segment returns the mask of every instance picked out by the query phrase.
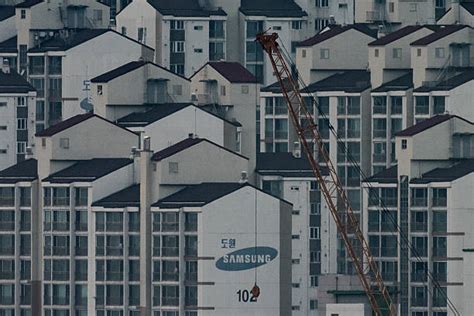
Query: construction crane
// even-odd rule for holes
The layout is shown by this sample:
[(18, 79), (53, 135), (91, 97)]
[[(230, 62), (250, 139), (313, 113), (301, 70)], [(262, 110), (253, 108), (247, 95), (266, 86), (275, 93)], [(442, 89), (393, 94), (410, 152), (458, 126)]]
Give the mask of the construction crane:
[[(344, 243), (346, 250), (353, 262), (354, 267), (365, 291), (374, 314), (378, 316), (382, 316), (382, 309), (376, 296), (380, 295), (388, 309), (388, 315), (397, 316), (397, 309), (383, 280), (377, 264), (370, 252), (369, 246), (362, 232), (357, 218), (354, 213), (342, 183), (337, 174), (336, 168), (331, 160), (327, 151), (324, 146), (321, 135), (314, 121), (313, 115), (308, 110), (301, 94), (298, 82), (286, 62), (277, 42), (278, 34), (259, 33), (255, 40), (260, 43), (263, 49), (267, 54), (271, 63), (276, 77), (280, 85), (281, 91), (286, 100), (290, 117), (293, 123), (300, 141), (304, 149), (325, 200), (334, 219), (339, 233)], [(326, 180), (310, 146), (307, 138), (311, 139), (318, 148), (319, 157), (328, 170), (329, 175)], [(349, 230), (361, 247), (362, 257), (357, 253), (349, 235)], [(303, 126), (300, 122), (300, 117), (309, 123)], [(338, 203), (342, 211), (340, 212), (337, 207)], [(369, 276), (374, 276), (372, 281)], [(365, 256), (366, 262), (363, 262)]]

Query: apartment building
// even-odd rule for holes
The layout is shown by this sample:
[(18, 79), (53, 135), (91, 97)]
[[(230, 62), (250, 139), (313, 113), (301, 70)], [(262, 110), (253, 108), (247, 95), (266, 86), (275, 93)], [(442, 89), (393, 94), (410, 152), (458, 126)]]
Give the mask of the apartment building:
[[(435, 116), (398, 133), (396, 137), (396, 151), (398, 164), (375, 175), (363, 185), (370, 191), (364, 193), (364, 228), (373, 254), (379, 262), (385, 281), (392, 286), (398, 286), (401, 314), (424, 315), (455, 315), (449, 305), (453, 304), (459, 313), (464, 314), (466, 306), (470, 305), (462, 294), (466, 290), (464, 280), (468, 273), (465, 267), (464, 249), (469, 249), (471, 242), (470, 236), (471, 198), (466, 192), (472, 191), (474, 164), (472, 160), (472, 144), (473, 123), (455, 115), (444, 114)], [(406, 232), (402, 237), (399, 232), (398, 228)], [(434, 142), (439, 146), (431, 146)], [(405, 239), (410, 242), (408, 247)]]
[(270, 3), (265, 1), (260, 1), (242, 0), (240, 8), (239, 26), (241, 36), (239, 40), (240, 47), (240, 51), (245, 53), (243, 61), (247, 69), (253, 73), (261, 84), (268, 85), (274, 81), (273, 74), (273, 67), (266, 57), (258, 42), (255, 41), (257, 33), (266, 31), (278, 33), (279, 37), (279, 42), (282, 48), (287, 50), (291, 58), (295, 60), (296, 44), (308, 36), (307, 13), (293, 1), (279, 1)]
[(24, 78), (19, 75), (6, 64), (0, 72), (0, 115), (2, 118), (0, 129), (0, 168), (4, 169), (25, 159), (25, 155), (27, 152), (27, 147), (34, 143), (34, 131), (35, 111), (36, 91)]
[(445, 12), (442, 16), (438, 18), (437, 23), (440, 24), (461, 24), (465, 25), (474, 26), (474, 16), (473, 18), (474, 10), (474, 6), (472, 2), (468, 0), (460, 0), (458, 1), (451, 1), (451, 6)]
[(435, 24), (437, 19), (442, 16), (447, 9), (448, 1), (444, 0), (428, 1), (419, 2), (417, 1), (407, 1), (399, 0), (387, 1), (370, 0), (366, 1), (355, 1), (355, 23), (380, 23), (385, 27), (392, 29), (401, 26), (420, 24)]
[(304, 156), (300, 157), (301, 152), (297, 150), (292, 153), (287, 152), (275, 153), (260, 153), (257, 157), (257, 170), (259, 186), (265, 191), (289, 201), (293, 204), (292, 219), (292, 315), (315, 315), (320, 309), (319, 304), (321, 293), (325, 291), (319, 287), (319, 279), (322, 274), (336, 274), (336, 229), (326, 204), (320, 193), (318, 184), (308, 160)]
[[(122, 65), (91, 79), (91, 101), (95, 113), (114, 121), (131, 113), (148, 110), (152, 108), (154, 104), (185, 103), (190, 101), (191, 89), (191, 81), (185, 77), (178, 75), (163, 67), (150, 61), (139, 60), (128, 62)], [(133, 89), (129, 89), (130, 82), (134, 82)]]
[(97, 76), (124, 64), (130, 60), (142, 58), (147, 61), (153, 58), (153, 50), (148, 47), (112, 30), (102, 29), (87, 29), (76, 32), (72, 32), (64, 37), (58, 37), (45, 41), (41, 45), (28, 50), (28, 79), (37, 91), (37, 115), (43, 119), (36, 120), (37, 132), (60, 121), (92, 110), (90, 84), (90, 80)]
[(345, 25), (354, 23), (354, 1), (346, 0), (331, 1), (327, 0), (318, 0), (314, 1), (306, 0), (297, 0), (295, 1), (308, 15), (308, 29), (309, 33), (316, 33), (322, 30), (327, 26), (335, 23)]
[(138, 0), (131, 3), (122, 10), (117, 16), (117, 30), (123, 34), (131, 37), (140, 42), (151, 46), (155, 51), (155, 62), (178, 74), (188, 77), (198, 70), (200, 66), (210, 60), (215, 61), (225, 59), (226, 45), (226, 13), (221, 9), (213, 9), (201, 6), (200, 2), (196, 0), (189, 1), (183, 0), (176, 1)]
[[(84, 114), (69, 119), (36, 134), (36, 159), (29, 159), (0, 172), (2, 211), (6, 223), (16, 220), (15, 227), (8, 226), (5, 234), (1, 257), (5, 257), (4, 294), (0, 307), (5, 313), (22, 310), (24, 314), (41, 309), (45, 315), (137, 315), (141, 314), (196, 315), (200, 310), (236, 315), (235, 311), (265, 315), (290, 315), (291, 272), (291, 204), (248, 184), (242, 174), (248, 167), (248, 158), (209, 141), (191, 137), (157, 152), (151, 151), (148, 137), (137, 151), (138, 135), (93, 114)], [(31, 213), (31, 239), (26, 228), (30, 205), (40, 211)], [(256, 282), (262, 293), (258, 298), (251, 298), (250, 290)], [(26, 261), (21, 266), (21, 274), (11, 271), (20, 265), (8, 265), (11, 260)], [(255, 255), (254, 261), (234, 261), (241, 256)], [(24, 187), (32, 187), (29, 202)], [(119, 137), (120, 142), (109, 142), (114, 137)], [(26, 275), (31, 265), (31, 278)]]

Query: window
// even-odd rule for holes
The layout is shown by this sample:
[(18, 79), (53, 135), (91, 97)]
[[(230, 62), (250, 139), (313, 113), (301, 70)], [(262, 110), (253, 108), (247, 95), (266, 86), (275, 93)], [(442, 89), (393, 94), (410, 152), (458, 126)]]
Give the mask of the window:
[(27, 119), (25, 118), (20, 118), (18, 119), (17, 120), (17, 129), (20, 130), (27, 130)]
[(394, 4), (394, 2), (389, 2), (389, 12), (392, 13), (395, 11)]
[(433, 237), (433, 244), (432, 248), (433, 252), (433, 257), (440, 257), (444, 258), (447, 257), (447, 238), (445, 237)]
[(379, 49), (375, 49), (374, 51), (374, 55), (375, 57), (379, 57)]
[(194, 51), (196, 53), (202, 53), (203, 51), (203, 49), (201, 48), (195, 48)]
[(391, 99), (391, 114), (402, 114), (403, 102), (403, 98), (400, 96), (392, 96)]
[(62, 57), (60, 56), (49, 56), (48, 59), (48, 70), (50, 75), (61, 75), (62, 71)]
[(60, 148), (67, 149), (69, 149), (69, 138), (60, 138)]
[(407, 149), (407, 139), (402, 139), (401, 142), (401, 148), (402, 150)]
[(422, 115), (428, 115), (429, 113), (429, 96), (415, 96), (415, 114)]
[(146, 28), (142, 27), (139, 27), (137, 33), (138, 31), (138, 41), (142, 43), (146, 43)]
[(166, 285), (162, 286), (162, 305), (165, 306), (178, 306), (179, 304), (179, 287), (177, 286), (164, 286)]
[(434, 115), (439, 114), (443, 114), (445, 111), (445, 97), (443, 96), (434, 96), (433, 99), (433, 113)]
[(97, 88), (97, 95), (103, 95), (103, 87), (102, 85), (98, 85)]
[(400, 48), (393, 48), (393, 58), (396, 59), (401, 59), (402, 57), (402, 49)]
[(25, 101), (27, 101), (26, 97), (17, 97), (17, 106), (20, 107), (25, 107), (27, 106), (27, 102)]
[(318, 308), (318, 300), (310, 300), (310, 310), (317, 310)]
[(438, 58), (444, 58), (445, 56), (445, 51), (444, 47), (439, 47), (441, 48), (435, 48), (435, 57)]
[(209, 45), (209, 60), (214, 61), (225, 59), (224, 47), (224, 43), (220, 42), (210, 42)]
[(212, 19), (209, 23), (209, 37), (212, 38), (221, 38), (221, 39), (225, 38), (224, 27), (224, 21), (212, 21)]
[(138, 212), (132, 212), (128, 213), (128, 230), (131, 232), (138, 232), (140, 229), (140, 213)]
[(185, 231), (188, 232), (193, 232), (197, 231), (197, 217), (198, 217), (197, 213), (185, 213)]
[(432, 203), (433, 207), (446, 207), (447, 205), (447, 189), (443, 188), (433, 188), (432, 191), (433, 196), (432, 197)]
[(319, 251), (311, 251), (310, 254), (310, 263), (320, 263), (321, 259), (321, 252)]
[(183, 30), (184, 28), (184, 21), (175, 20), (171, 20), (173, 21), (170, 21), (170, 29), (173, 30)]
[(292, 29), (296, 30), (300, 30), (302, 27), (302, 21), (292, 21)]
[(172, 87), (173, 95), (180, 96), (184, 93), (183, 92), (182, 85), (173, 85)]
[(185, 52), (185, 42), (183, 41), (172, 41), (171, 43), (170, 41), (171, 48), (171, 52), (174, 53), (180, 53)]
[(302, 58), (306, 58), (306, 50), (304, 49), (302, 49)]
[(123, 27), (122, 25), (121, 30), (122, 35), (127, 35), (127, 29), (124, 25)]
[(45, 66), (45, 61), (44, 56), (30, 56), (29, 59), (29, 74), (32, 75), (40, 75), (44, 74)]
[(427, 287), (412, 287), (411, 289), (412, 297), (411, 301), (411, 305), (415, 307), (422, 307), (427, 306)]
[(316, 18), (315, 21), (315, 30), (318, 31), (319, 31), (326, 27), (329, 23), (329, 19), (320, 18)]
[(327, 59), (331, 58), (329, 56), (329, 49), (321, 49), (320, 52), (320, 59)]
[(420, 57), (422, 53), (422, 52), (421, 48), (418, 48), (417, 51), (417, 57)]
[(192, 28), (195, 30), (203, 30), (203, 26), (201, 25), (197, 25)]
[(427, 255), (427, 250), (428, 238), (426, 237), (412, 237), (412, 244), (411, 257), (415, 257), (419, 256), (422, 257), (426, 257)]
[(315, 5), (317, 7), (328, 7), (329, 5), (329, 0), (316, 0)]
[(249, 86), (247, 85), (242, 85), (241, 88), (241, 93), (244, 94), (249, 94)]
[(272, 26), (273, 30), (281, 30), (282, 29), (281, 26), (273, 26), (273, 28)]
[(169, 173), (172, 174), (172, 173), (175, 174), (179, 173), (179, 166), (178, 162), (169, 162)]
[(412, 12), (416, 12), (417, 10), (417, 4), (415, 3), (411, 3), (409, 7), (409, 11)]
[(225, 96), (226, 94), (226, 86), (222, 85), (220, 87), (220, 94), (221, 96)]
[(24, 9), (23, 8), (20, 12), (20, 18), (22, 19), (26, 19), (26, 10)]
[(88, 204), (88, 188), (84, 187), (79, 187), (81, 188), (75, 188), (75, 203), (76, 207), (79, 206), (87, 206)]
[(373, 122), (373, 137), (376, 138), (384, 138), (387, 136), (386, 133), (386, 119), (374, 119)]
[(310, 227), (310, 239), (320, 239), (320, 227)]
[(384, 96), (374, 96), (373, 99), (373, 113), (376, 114), (386, 114), (386, 102), (387, 98)]
[(263, 32), (263, 21), (247, 21), (246, 26), (247, 26), (246, 31), (246, 37), (253, 40), (258, 33)]
[(25, 142), (17, 142), (17, 154), (25, 154), (26, 152), (27, 143)]

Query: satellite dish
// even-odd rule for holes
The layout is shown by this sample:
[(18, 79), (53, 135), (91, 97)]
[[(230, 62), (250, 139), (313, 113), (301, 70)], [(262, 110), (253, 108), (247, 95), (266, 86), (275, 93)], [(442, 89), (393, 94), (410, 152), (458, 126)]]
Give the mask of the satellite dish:
[(93, 104), (89, 102), (89, 100), (87, 97), (80, 102), (80, 107), (87, 112), (92, 112), (93, 110)]

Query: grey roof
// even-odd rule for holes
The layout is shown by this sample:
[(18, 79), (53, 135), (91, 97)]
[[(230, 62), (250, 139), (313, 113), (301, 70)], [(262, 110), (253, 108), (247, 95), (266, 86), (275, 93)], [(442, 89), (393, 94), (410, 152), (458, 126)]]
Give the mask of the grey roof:
[(365, 24), (352, 24), (343, 26), (339, 25), (331, 27), (327, 30), (320, 32), (314, 36), (299, 43), (297, 46), (302, 47), (306, 47), (313, 46), (320, 43), (337, 36), (349, 30), (356, 30), (375, 39), (377, 38), (377, 30), (372, 29)]
[(204, 65), (195, 72), (190, 78), (192, 78), (198, 73), (205, 67), (209, 65), (213, 68), (231, 83), (258, 83), (256, 77), (248, 70), (244, 66), (237, 62), (218, 61), (216, 62), (209, 62)]
[[(257, 153), (256, 171), (261, 175), (270, 175), (286, 177), (306, 177), (315, 178), (312, 168), (307, 158), (304, 154), (304, 152), (300, 158), (295, 157), (292, 153), (286, 152), (279, 153)], [(321, 167), (322, 174), (327, 176), (328, 172), (326, 167)]]
[(213, 142), (207, 139), (201, 138), (187, 138), (183, 140), (164, 149), (160, 151), (154, 153), (151, 159), (155, 161), (160, 161), (164, 159), (174, 155), (182, 151), (202, 142), (206, 142), (229, 152), (236, 155), (242, 157), (240, 158), (248, 159), (248, 158), (220, 145)]
[(15, 183), (19, 182), (24, 181), (30, 182), (35, 180), (38, 178), (37, 165), (37, 159), (27, 159), (1, 171), (0, 172), (0, 183)]
[(372, 92), (378, 92), (399, 91), (404, 91), (413, 88), (413, 74), (410, 70), (410, 72), (402, 76), (390, 81), (383, 84), (377, 88), (372, 90)]
[(398, 183), (398, 169), (397, 165), (395, 165), (376, 174), (368, 178), (366, 182), (391, 183)]
[(465, 9), (472, 15), (474, 15), (474, 2), (470, 1), (472, 2), (463, 2), (459, 4)]
[(334, 91), (342, 91), (350, 93), (354, 93), (361, 92), (366, 90), (371, 87), (370, 78), (370, 73), (366, 70), (350, 70), (342, 73), (338, 73), (324, 79), (311, 84), (302, 90), (302, 92), (307, 92)]
[(92, 206), (100, 206), (106, 208), (113, 208), (136, 207), (140, 207), (140, 184), (135, 184), (131, 186), (110, 195), (100, 200), (93, 203)]
[(413, 179), (409, 182), (416, 184), (424, 184), (434, 182), (449, 182), (463, 177), (473, 172), (474, 172), (474, 159), (468, 159), (459, 162), (455, 162), (452, 166), (444, 168), (437, 168), (423, 174), (421, 178)]
[(104, 176), (133, 163), (133, 160), (126, 158), (95, 158), (90, 160), (83, 160), (76, 163), (71, 166), (66, 168), (51, 175), (44, 179), (45, 182), (58, 183), (85, 182), (92, 182)]
[(278, 17), (300, 17), (307, 16), (307, 13), (293, 0), (241, 0), (240, 12), (247, 16), (255, 16)]
[(0, 43), (0, 53), (17, 53), (17, 36), (12, 37)]
[(433, 86), (422, 86), (418, 88), (414, 89), (414, 92), (420, 92), (443, 91), (448, 91), (464, 84), (474, 79), (474, 69), (470, 69), (459, 74), (440, 82)]
[(14, 16), (15, 16), (15, 8), (14, 6), (0, 5), (0, 21), (2, 21)]
[(34, 87), (29, 84), (27, 80), (20, 75), (13, 69), (9, 74), (5, 73), (0, 70), (0, 93), (27, 93), (31, 91), (35, 91)]
[(141, 61), (133, 61), (125, 64), (105, 73), (98, 76), (92, 79), (91, 78), (91, 82), (96, 83), (105, 83), (119, 77), (132, 71), (140, 68), (148, 64), (150, 64), (166, 71), (174, 75), (190, 81), (189, 79), (172, 72), (170, 70), (152, 62), (140, 60)]
[(462, 120), (470, 124), (474, 124), (473, 123), (457, 115), (444, 114), (442, 115), (437, 115), (422, 121), (421, 122), (410, 127), (397, 133), (396, 132), (396, 136), (404, 137), (408, 137), (413, 136), (426, 130), (437, 125), (449, 120), (453, 118), (457, 118)]
[(441, 27), (433, 33), (415, 41), (410, 44), (410, 45), (415, 46), (425, 46), (430, 44), (449, 35), (465, 28), (470, 26), (462, 25), (446, 25), (442, 27)]
[(410, 25), (390, 33), (368, 44), (368, 46), (383, 46), (398, 40), (419, 30), (423, 28), (425, 26), (417, 25)]
[[(216, 182), (212, 183), (203, 183), (196, 185), (191, 185), (179, 191), (152, 204), (153, 207), (168, 208), (195, 207), (201, 207), (245, 187), (249, 186), (259, 191), (269, 195), (269, 193), (265, 192), (258, 188), (253, 186), (248, 183), (243, 183)], [(288, 204), (290, 203), (277, 197), (275, 197)]]
[(41, 43), (41, 45), (33, 48), (28, 51), (36, 54), (36, 52), (59, 51), (66, 51), (77, 46), (108, 32), (112, 32), (124, 38), (151, 49), (154, 49), (116, 31), (111, 29), (84, 29), (72, 34), (66, 38), (56, 37), (52, 38)]
[(203, 111), (211, 115), (227, 122), (231, 124), (236, 126), (240, 126), (240, 124), (236, 122), (231, 122), (220, 116), (195, 105), (191, 103), (166, 103), (168, 104), (163, 104), (147, 105), (152, 107), (151, 109), (143, 112), (135, 112), (128, 115), (117, 120), (117, 124), (123, 127), (143, 127), (160, 120), (179, 111), (188, 107), (193, 107), (199, 111)]
[(15, 6), (18, 8), (29, 8), (40, 3), (44, 1), (45, 0), (27, 0), (23, 2), (22, 2)]
[(212, 15), (217, 15), (224, 16), (227, 14), (221, 9), (213, 10), (209, 10), (204, 8), (199, 4), (199, 0), (146, 0), (150, 5), (163, 15), (179, 16), (186, 17), (208, 17)]

